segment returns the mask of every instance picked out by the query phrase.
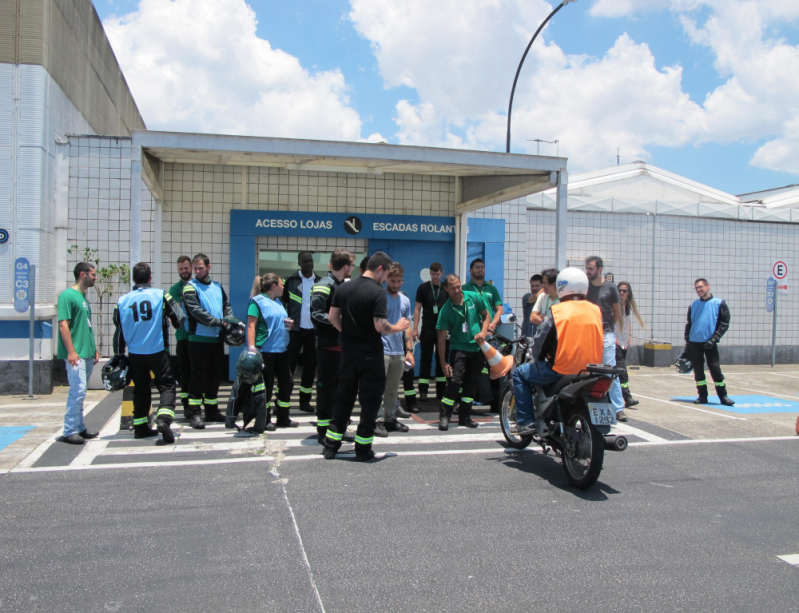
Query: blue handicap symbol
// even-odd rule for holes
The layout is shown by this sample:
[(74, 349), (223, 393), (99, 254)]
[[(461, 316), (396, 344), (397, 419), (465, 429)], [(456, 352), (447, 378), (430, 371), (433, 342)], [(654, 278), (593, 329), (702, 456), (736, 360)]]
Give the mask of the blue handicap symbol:
[[(730, 407), (721, 405), (716, 396), (710, 396), (707, 405), (699, 405), (702, 406), (712, 406), (713, 408), (740, 414), (779, 413), (799, 413), (799, 402), (779, 398), (757, 395), (736, 395), (730, 395), (731, 399), (735, 401), (735, 405)], [(695, 394), (694, 396), (687, 396), (673, 397), (672, 400), (692, 403), (696, 398)]]

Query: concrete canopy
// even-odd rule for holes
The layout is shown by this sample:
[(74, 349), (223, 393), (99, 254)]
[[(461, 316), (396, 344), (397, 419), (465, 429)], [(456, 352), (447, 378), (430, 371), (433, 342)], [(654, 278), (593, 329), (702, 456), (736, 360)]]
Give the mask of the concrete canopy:
[(277, 138), (142, 131), (132, 131), (132, 146), (142, 151), (142, 177), (157, 199), (163, 194), (159, 162), (276, 167), (299, 171), (358, 173), (372, 175), (387, 173), (429, 175), (445, 175), (460, 178), (461, 195), (456, 204), (456, 214), (460, 215), (505, 201), (543, 191), (557, 185), (557, 174), (566, 170), (566, 158), (383, 144), (323, 141)]

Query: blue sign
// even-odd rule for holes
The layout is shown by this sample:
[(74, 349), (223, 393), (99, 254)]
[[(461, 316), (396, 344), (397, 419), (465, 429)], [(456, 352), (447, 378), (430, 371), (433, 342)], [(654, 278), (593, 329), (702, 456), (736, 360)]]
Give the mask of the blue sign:
[(9, 237), (9, 233), (8, 231), (4, 229), (0, 229), (0, 244), (6, 243), (8, 241)]
[(438, 241), (455, 242), (455, 222), (453, 217), (447, 217), (333, 213), (232, 210), (230, 219), (232, 236), (250, 236), (254, 235), (341, 238)]
[(776, 280), (771, 276), (767, 281), (766, 304), (766, 311), (771, 314), (774, 310), (774, 306), (775, 294), (777, 286)]
[(16, 311), (23, 313), (27, 311), (29, 307), (29, 292), (30, 270), (30, 262), (25, 258), (19, 258), (15, 261), (14, 272), (14, 307)]

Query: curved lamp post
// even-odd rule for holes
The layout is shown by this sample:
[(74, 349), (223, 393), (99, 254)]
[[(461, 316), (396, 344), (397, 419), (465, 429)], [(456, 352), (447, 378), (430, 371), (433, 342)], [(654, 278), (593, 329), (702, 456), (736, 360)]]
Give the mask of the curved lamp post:
[(510, 153), (511, 131), (511, 114), (514, 94), (517, 82), (522, 66), (533, 43), (540, 32), (555, 14), (565, 5), (576, 0), (563, 0), (549, 15), (541, 24), (533, 36), (522, 57), (516, 72), (510, 96), (507, 120), (506, 147), (506, 152)]

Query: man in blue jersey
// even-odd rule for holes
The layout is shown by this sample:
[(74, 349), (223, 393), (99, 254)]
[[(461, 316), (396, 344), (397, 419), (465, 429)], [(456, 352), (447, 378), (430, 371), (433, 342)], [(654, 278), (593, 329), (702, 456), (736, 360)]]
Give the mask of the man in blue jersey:
[(685, 332), (686, 349), (683, 355), (692, 361), (698, 394), (695, 404), (706, 404), (708, 400), (708, 390), (704, 370), (704, 363), (706, 359), (721, 405), (734, 406), (734, 401), (727, 396), (724, 377), (720, 368), (719, 355), (717, 344), (729, 328), (730, 318), (729, 309), (725, 301), (714, 297), (710, 292), (710, 285), (706, 279), (700, 278), (695, 281), (694, 286), (699, 299), (693, 302), (688, 311)]
[[(187, 283), (183, 289), (183, 305), (188, 321), (189, 339), (189, 354), (191, 366), (191, 376), (188, 394), (188, 415), (191, 428), (204, 429), (206, 422), (215, 423), (225, 423), (225, 417), (219, 410), (217, 397), (220, 383), (227, 370), (222, 331), (229, 332), (233, 325), (223, 319), (234, 314), (225, 292), (220, 283), (210, 279), (211, 264), (207, 255), (198, 252), (191, 261), (195, 277)], [(202, 419), (201, 410), (205, 406), (205, 423)]]
[[(185, 318), (181, 308), (168, 293), (161, 289), (152, 288), (150, 284), (152, 279), (150, 265), (140, 262), (134, 266), (132, 275), (134, 284), (133, 290), (119, 298), (113, 318), (115, 324), (114, 347), (115, 355), (124, 354), (127, 346), (129, 368), (134, 387), (133, 401), (134, 435), (137, 440), (161, 433), (166, 443), (174, 443), (174, 437), (170, 427), (174, 417), (176, 386), (169, 359), (169, 321), (178, 330)], [(151, 371), (160, 394), (159, 408), (156, 416), (157, 432), (149, 427), (148, 420), (151, 404)]]

